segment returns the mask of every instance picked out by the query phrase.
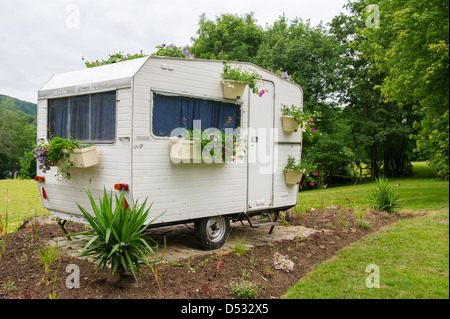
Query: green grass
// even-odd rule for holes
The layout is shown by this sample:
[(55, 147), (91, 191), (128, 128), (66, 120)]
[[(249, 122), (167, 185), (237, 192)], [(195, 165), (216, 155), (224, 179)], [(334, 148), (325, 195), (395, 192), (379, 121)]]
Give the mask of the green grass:
[(39, 216), (48, 214), (48, 212), (43, 206), (41, 201), (37, 183), (33, 180), (16, 180), (7, 179), (5, 180), (0, 180), (0, 214), (4, 216), (7, 211), (9, 216), (8, 228), (8, 232), (16, 230), (20, 224), (21, 221), (28, 217), (36, 215)]
[[(317, 265), (314, 271), (310, 272), (299, 282), (288, 290), (283, 297), (289, 299), (309, 298), (320, 299), (341, 299), (345, 298), (354, 299), (393, 299), (397, 298), (406, 299), (414, 298), (447, 299), (449, 295), (449, 238), (448, 211), (444, 211), (432, 216), (416, 217), (399, 221), (391, 225), (383, 231), (366, 236), (360, 241), (340, 251), (333, 260)], [(366, 278), (370, 275), (365, 272), (367, 266), (373, 264), (379, 266), (380, 282), (380, 288), (366, 288)], [(445, 219), (447, 223), (438, 222)]]
[[(390, 185), (394, 185), (395, 191), (399, 193), (402, 204), (401, 210), (410, 210), (414, 211), (431, 210), (449, 209), (449, 181), (435, 179), (433, 171), (423, 162), (415, 162), (413, 168), (413, 177), (407, 178), (397, 178), (389, 179)], [(370, 210), (369, 202), (366, 195), (376, 186), (374, 181), (369, 183), (343, 187), (331, 188), (309, 191), (299, 192), (299, 207), (306, 211), (311, 207), (318, 209), (330, 206), (338, 206), (352, 208), (358, 213), (363, 213)]]
[[(321, 299), (325, 298), (336, 299), (348, 298), (352, 299), (363, 298), (367, 299), (386, 298), (425, 298), (436, 299), (449, 298), (449, 181), (435, 179), (433, 171), (423, 162), (413, 163), (413, 177), (409, 178), (390, 179), (391, 185), (399, 185), (394, 188), (403, 201), (402, 211), (426, 211), (435, 213), (425, 216), (399, 220), (382, 231), (365, 237), (360, 241), (342, 250), (332, 260), (316, 265), (315, 270), (309, 273), (298, 283), (290, 288), (283, 297), (291, 299), (308, 298)], [(375, 182), (366, 184), (304, 192), (299, 193), (299, 207), (304, 211), (312, 207), (318, 209), (329, 206), (340, 206), (354, 209), (355, 215), (363, 215), (370, 210), (366, 196), (375, 185)], [(370, 275), (365, 272), (367, 266), (373, 264), (378, 265), (380, 273), (380, 288), (366, 288), (366, 278)]]

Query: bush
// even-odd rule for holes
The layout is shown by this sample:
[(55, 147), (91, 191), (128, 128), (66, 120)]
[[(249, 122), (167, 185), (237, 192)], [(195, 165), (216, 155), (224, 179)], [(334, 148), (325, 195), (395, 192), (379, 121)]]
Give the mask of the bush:
[(259, 292), (257, 288), (257, 285), (252, 282), (239, 278), (240, 279), (231, 281), (230, 286), (230, 293), (237, 297), (237, 298), (242, 299), (256, 298), (259, 294)]
[[(112, 194), (108, 196), (105, 189), (103, 199), (99, 199), (100, 205), (97, 206), (89, 190), (87, 191), (95, 217), (90, 215), (86, 210), (79, 205), (77, 205), (93, 229), (90, 231), (71, 235), (79, 235), (83, 234), (89, 236), (79, 240), (87, 242), (79, 256), (91, 257), (97, 265), (97, 270), (101, 269), (105, 270), (110, 265), (112, 274), (118, 276), (130, 271), (137, 281), (140, 274), (142, 264), (146, 264), (153, 273), (152, 263), (157, 262), (157, 246), (151, 247), (146, 240), (151, 238), (144, 238), (144, 232), (148, 227), (156, 218), (146, 225), (143, 225), (149, 216), (151, 206), (145, 210), (147, 199), (140, 205), (137, 203), (130, 209), (126, 203), (123, 191), (119, 197), (115, 195), (116, 206), (113, 210)], [(152, 262), (148, 260), (151, 256)]]
[(400, 206), (399, 194), (395, 194), (395, 192), (392, 186), (388, 185), (389, 180), (384, 177), (379, 179), (375, 178), (377, 188), (373, 189), (371, 193), (367, 196), (370, 203), (371, 207), (376, 208), (374, 209), (385, 211), (389, 213), (397, 213), (397, 210)]

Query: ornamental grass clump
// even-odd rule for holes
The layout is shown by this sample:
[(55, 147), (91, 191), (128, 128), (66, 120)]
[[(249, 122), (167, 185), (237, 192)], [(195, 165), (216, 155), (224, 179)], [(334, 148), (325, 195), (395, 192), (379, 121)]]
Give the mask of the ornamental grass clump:
[[(79, 256), (90, 257), (97, 265), (97, 272), (99, 269), (106, 270), (110, 268), (111, 280), (118, 280), (123, 273), (131, 272), (137, 282), (141, 272), (141, 266), (145, 265), (155, 274), (153, 264), (159, 262), (157, 254), (157, 243), (144, 235), (144, 232), (152, 222), (160, 216), (155, 218), (145, 225), (144, 224), (149, 217), (151, 205), (146, 209), (147, 198), (140, 206), (137, 202), (133, 207), (128, 207), (122, 191), (119, 197), (115, 194), (115, 207), (113, 207), (112, 193), (109, 197), (105, 189), (103, 199), (99, 198), (99, 207), (95, 202), (93, 197), (89, 190), (87, 192), (94, 214), (93, 216), (87, 212), (84, 208), (77, 204), (79, 208), (91, 226), (92, 230), (85, 232), (70, 235), (70, 236), (81, 235), (89, 235), (78, 240), (83, 241), (85, 245)], [(148, 240), (153, 241), (154, 246), (149, 245)]]
[(389, 184), (389, 180), (383, 176), (382, 178), (375, 178), (376, 186), (368, 196), (368, 201), (370, 202), (370, 206), (378, 210), (385, 211), (391, 214), (392, 213), (397, 214), (401, 203), (400, 198), (399, 200), (400, 195), (395, 193), (394, 188)]

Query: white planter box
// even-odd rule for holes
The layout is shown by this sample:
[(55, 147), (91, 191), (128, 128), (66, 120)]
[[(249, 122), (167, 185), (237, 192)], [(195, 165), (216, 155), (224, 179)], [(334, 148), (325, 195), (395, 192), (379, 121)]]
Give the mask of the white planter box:
[(170, 140), (171, 144), (170, 151), (170, 158), (173, 163), (181, 163), (179, 162), (190, 163), (192, 159), (196, 162), (201, 162), (201, 154), (194, 154), (194, 140), (188, 140), (176, 137), (171, 137)]
[(286, 132), (295, 132), (298, 130), (299, 126), (294, 117), (292, 116), (283, 115), (282, 118), (282, 123), (283, 131)]
[(98, 162), (97, 146), (95, 145), (90, 147), (78, 149), (74, 149), (70, 154), (69, 160), (73, 163), (72, 167), (77, 168), (85, 168), (93, 166), (97, 164)]
[(288, 185), (292, 185), (299, 184), (301, 181), (303, 174), (302, 172), (299, 172), (291, 170), (284, 170), (285, 179), (285, 183)]
[(242, 97), (247, 84), (243, 82), (241, 82), (230, 80), (224, 80), (222, 81), (223, 91), (223, 97), (227, 99), (240, 100)]

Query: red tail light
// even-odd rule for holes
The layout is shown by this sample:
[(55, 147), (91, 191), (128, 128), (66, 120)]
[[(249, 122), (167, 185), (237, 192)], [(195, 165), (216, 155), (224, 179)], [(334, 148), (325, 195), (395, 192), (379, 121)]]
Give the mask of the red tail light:
[(115, 190), (119, 190), (128, 191), (129, 189), (129, 188), (128, 184), (114, 184), (114, 188)]
[(128, 210), (129, 210), (129, 204), (128, 204), (126, 199), (124, 197), (124, 202), (122, 203), (122, 207), (125, 206), (125, 209)]
[(42, 195), (44, 199), (47, 199), (47, 195), (45, 190), (46, 189), (42, 188)]

